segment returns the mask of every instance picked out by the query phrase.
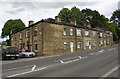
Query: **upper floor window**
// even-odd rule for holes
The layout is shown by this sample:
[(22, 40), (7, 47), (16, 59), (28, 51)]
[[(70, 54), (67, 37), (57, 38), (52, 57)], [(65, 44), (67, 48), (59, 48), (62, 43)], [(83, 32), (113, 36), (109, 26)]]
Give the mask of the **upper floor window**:
[(13, 36), (11, 34), (11, 40), (13, 40)]
[(37, 35), (38, 29), (37, 31), (37, 26), (35, 26), (34, 29), (34, 35)]
[(73, 28), (70, 28), (70, 35), (73, 35)]
[(77, 48), (81, 48), (82, 46), (82, 42), (80, 41), (78, 42), (77, 43)]
[(89, 31), (85, 31), (85, 36), (89, 36), (90, 32)]
[(81, 30), (79, 29), (77, 29), (77, 36), (81, 36)]
[(87, 40), (86, 42), (86, 46), (90, 46), (91, 44), (90, 45), (90, 40)]
[(94, 31), (93, 32), (93, 36), (96, 36), (97, 33)]
[(27, 30), (26, 33), (26, 37), (29, 37), (29, 30)]
[(63, 30), (63, 35), (67, 35), (67, 29), (65, 27)]
[(22, 39), (22, 32), (20, 32), (20, 39)]
[(103, 37), (103, 33), (100, 33), (100, 37)]

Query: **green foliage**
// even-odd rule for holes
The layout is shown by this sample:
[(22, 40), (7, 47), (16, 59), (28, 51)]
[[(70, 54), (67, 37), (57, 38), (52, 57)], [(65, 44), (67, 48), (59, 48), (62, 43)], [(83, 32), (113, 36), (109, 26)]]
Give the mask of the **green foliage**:
[(76, 19), (78, 25), (84, 25), (85, 20), (84, 15), (80, 10), (78, 7), (77, 9), (74, 5), (73, 9), (72, 7), (70, 11), (68, 8), (64, 8), (59, 12), (58, 16), (60, 16), (62, 20), (63, 21), (69, 23), (70, 23), (71, 20), (75, 20)]
[[(120, 39), (120, 9), (116, 10), (115, 10), (112, 15), (110, 19), (110, 21), (116, 24), (115, 26), (116, 30), (117, 39)], [(119, 20), (119, 21), (118, 22), (118, 20)]]
[(3, 38), (9, 35), (10, 35), (11, 31), (13, 33), (17, 32), (22, 29), (25, 28), (25, 24), (23, 23), (21, 19), (17, 19), (13, 20), (11, 19), (7, 21), (2, 29), (2, 32), (1, 37)]
[(102, 27), (108, 25), (108, 21), (110, 20), (103, 15), (99, 15), (101, 14), (97, 11), (96, 10), (92, 10), (87, 8), (82, 10), (83, 14), (85, 14), (86, 19), (90, 21), (92, 27)]
[(58, 15), (59, 16), (60, 16), (62, 21), (70, 23), (71, 13), (71, 11), (67, 8), (63, 8)]

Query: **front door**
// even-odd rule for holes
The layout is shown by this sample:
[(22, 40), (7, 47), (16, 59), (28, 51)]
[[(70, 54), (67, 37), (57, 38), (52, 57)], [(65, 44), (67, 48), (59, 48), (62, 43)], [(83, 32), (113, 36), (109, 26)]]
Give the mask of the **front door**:
[(73, 42), (70, 42), (70, 47), (72, 53), (73, 51)]

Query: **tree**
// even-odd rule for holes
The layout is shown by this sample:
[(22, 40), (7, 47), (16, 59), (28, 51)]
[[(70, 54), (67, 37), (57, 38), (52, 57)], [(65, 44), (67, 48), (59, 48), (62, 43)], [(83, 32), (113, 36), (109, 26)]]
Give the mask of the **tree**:
[(120, 39), (120, 9), (116, 10), (112, 13), (112, 15), (110, 19), (111, 22), (116, 24), (116, 26), (113, 26), (116, 28), (117, 38), (118, 39)]
[(97, 11), (95, 10), (93, 10), (86, 8), (87, 9), (83, 9), (82, 12), (85, 16), (86, 19), (90, 21), (91, 25), (93, 28), (98, 27), (102, 27), (108, 25), (108, 21), (110, 20), (103, 15), (99, 15), (101, 14)]
[(76, 19), (77, 24), (80, 25), (84, 25), (85, 21), (85, 17), (83, 13), (81, 12), (79, 8), (76, 8), (75, 6), (71, 8), (71, 19), (74, 19), (72, 18)]
[(3, 38), (10, 35), (12, 33), (18, 32), (18, 31), (23, 29), (24, 27), (25, 29), (25, 24), (23, 23), (21, 19), (17, 19), (13, 20), (11, 19), (7, 21), (2, 29), (2, 32), (1, 37)]
[(76, 20), (78, 25), (84, 25), (85, 20), (84, 15), (80, 10), (81, 9), (77, 8), (75, 6), (70, 9), (72, 10), (67, 9), (69, 8), (64, 8), (59, 12), (58, 17), (59, 15), (63, 22), (71, 23), (70, 22), (70, 21), (75, 20)]
[(64, 8), (59, 12), (58, 16), (60, 16), (61, 20), (65, 22), (70, 23), (71, 13), (71, 12), (68, 8)]

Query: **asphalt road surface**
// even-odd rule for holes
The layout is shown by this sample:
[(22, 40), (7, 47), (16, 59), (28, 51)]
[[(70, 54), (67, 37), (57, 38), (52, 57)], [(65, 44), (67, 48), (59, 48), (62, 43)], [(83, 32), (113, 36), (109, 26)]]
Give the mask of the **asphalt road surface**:
[(100, 76), (101, 78), (108, 77), (119, 77), (119, 67), (120, 65), (118, 63), (119, 59), (118, 50), (118, 45), (114, 45), (112, 46), (111, 46), (103, 48), (99, 48), (85, 51), (81, 51), (77, 52), (64, 54), (60, 55), (44, 57), (40, 57), (24, 59), (7, 61), (2, 61), (2, 73), (3, 71), (2, 77), (4, 78), (8, 78), (19, 77), (24, 79), (28, 77), (48, 77), (95, 77), (99, 78)]

